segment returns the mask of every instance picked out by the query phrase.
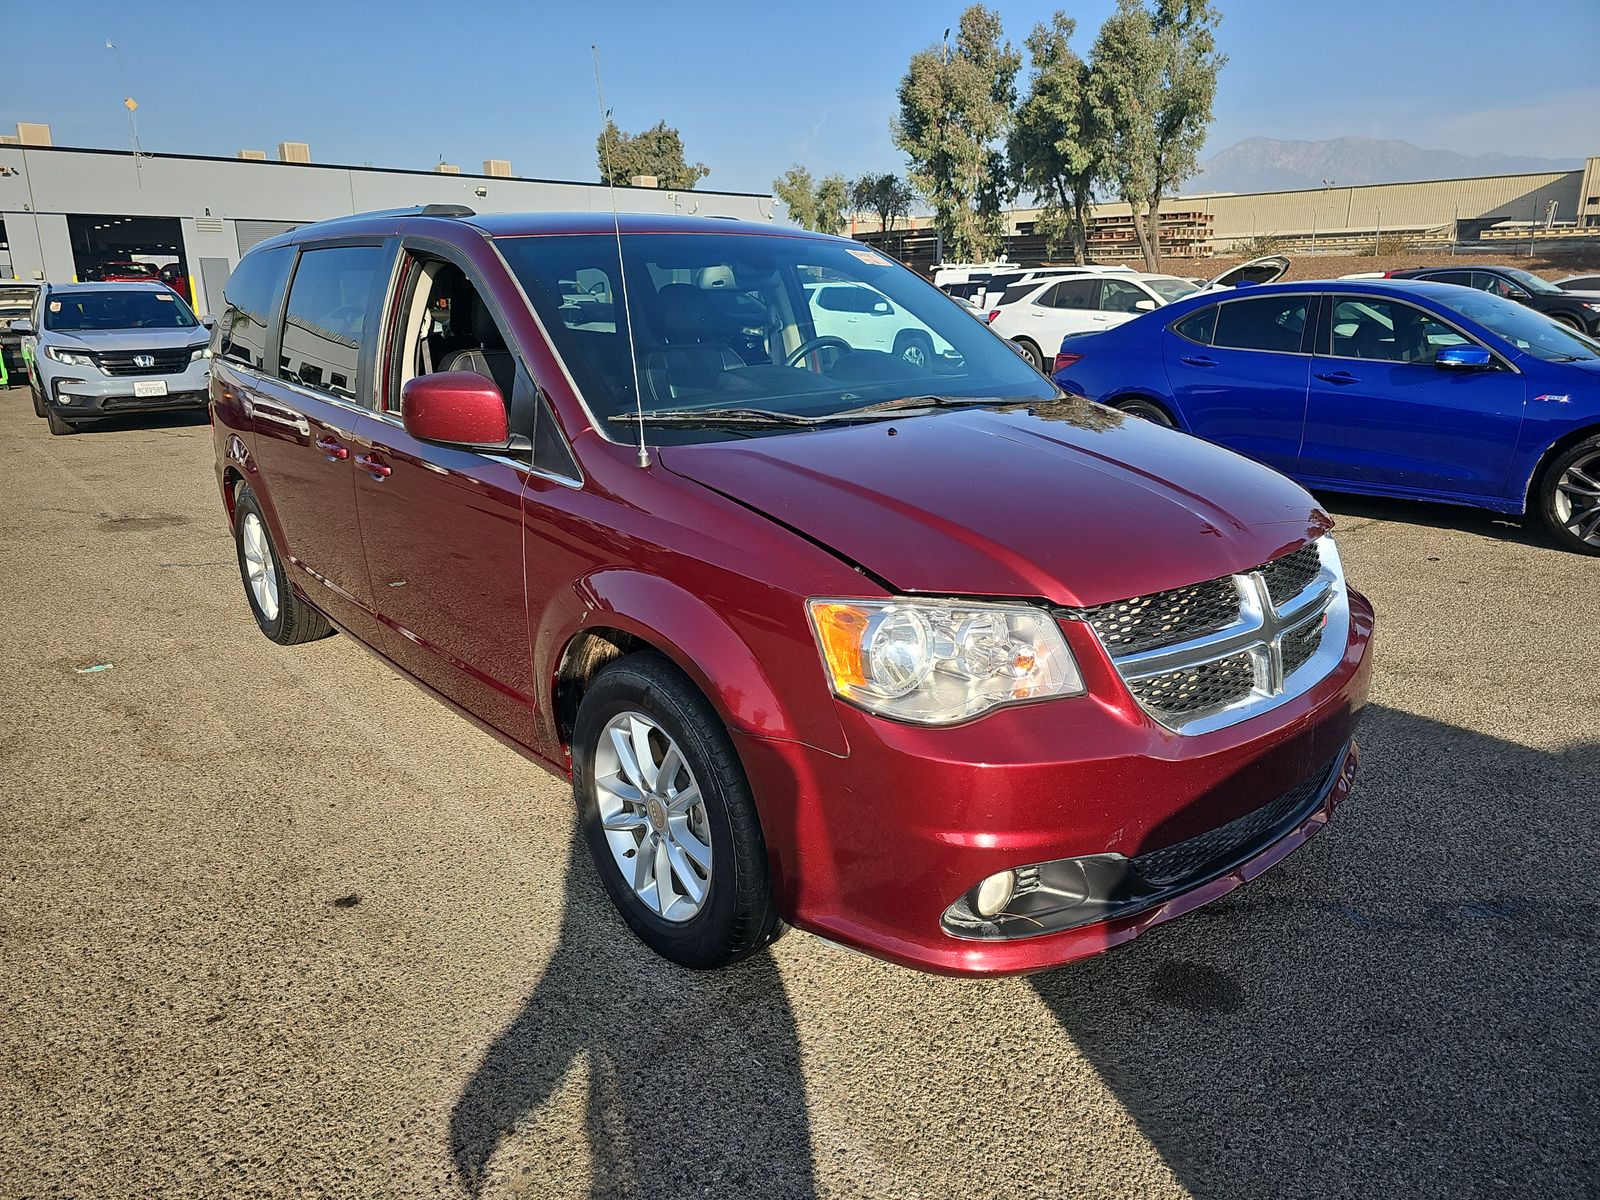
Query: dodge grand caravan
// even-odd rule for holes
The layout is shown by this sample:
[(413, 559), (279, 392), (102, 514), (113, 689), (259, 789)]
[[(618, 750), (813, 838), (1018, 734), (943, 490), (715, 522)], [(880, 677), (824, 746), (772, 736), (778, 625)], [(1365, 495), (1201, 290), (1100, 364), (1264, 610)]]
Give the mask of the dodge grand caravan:
[[(1062, 393), (936, 289), (875, 251), (842, 239), (697, 217), (494, 215), (450, 207), (364, 215), (305, 227), (254, 247), (233, 274), (212, 348), (216, 466), (250, 610), (268, 638), (291, 645), (340, 629), (526, 756), (571, 780), (589, 850), (611, 900), (643, 942), (677, 963), (710, 968), (749, 954), (786, 922), (910, 967), (962, 975), (1031, 972), (1102, 951), (1247, 882), (1318, 831), (1351, 788), (1374, 614), (1346, 584), (1328, 518), (1299, 486), (1230, 452)], [(816, 328), (807, 290), (823, 282), (874, 289), (929, 353), (918, 360)]]

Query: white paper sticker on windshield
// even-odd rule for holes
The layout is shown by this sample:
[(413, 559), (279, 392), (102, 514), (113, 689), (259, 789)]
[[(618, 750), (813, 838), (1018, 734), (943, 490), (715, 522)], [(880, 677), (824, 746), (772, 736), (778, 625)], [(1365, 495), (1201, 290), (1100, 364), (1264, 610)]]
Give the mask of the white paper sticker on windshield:
[(847, 248), (846, 252), (867, 264), (877, 266), (887, 266), (889, 262), (875, 251)]
[(169, 293), (167, 294), (157, 294), (157, 299), (167, 302), (171, 302), (175, 300), (175, 295)]
[(58, 301), (54, 301), (49, 303), (49, 310), (53, 313), (60, 312), (62, 307), (62, 302)]

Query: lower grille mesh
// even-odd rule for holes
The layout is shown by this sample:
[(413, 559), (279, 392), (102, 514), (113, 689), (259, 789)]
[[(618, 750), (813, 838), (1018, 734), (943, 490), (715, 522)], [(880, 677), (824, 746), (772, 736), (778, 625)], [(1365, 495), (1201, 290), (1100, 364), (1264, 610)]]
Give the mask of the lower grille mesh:
[(1250, 654), (1242, 653), (1224, 659), (1130, 682), (1129, 688), (1145, 709), (1169, 716), (1181, 716), (1223, 707), (1249, 695), (1254, 687), (1255, 669)]
[(1152, 884), (1164, 886), (1196, 878), (1247, 857), (1255, 849), (1276, 839), (1283, 827), (1298, 819), (1316, 801), (1340, 759), (1325, 764), (1311, 778), (1269, 803), (1226, 824), (1170, 846), (1146, 852), (1133, 858), (1132, 865), (1145, 880)]

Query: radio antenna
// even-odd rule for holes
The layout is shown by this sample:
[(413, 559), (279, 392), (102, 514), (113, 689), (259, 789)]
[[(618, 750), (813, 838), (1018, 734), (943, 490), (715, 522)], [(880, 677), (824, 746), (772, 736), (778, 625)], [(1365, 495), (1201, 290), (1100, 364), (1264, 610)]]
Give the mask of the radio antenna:
[(602, 120), (601, 143), (610, 197), (618, 256), (619, 278), (623, 312), (628, 332), (628, 341), (635, 393), (638, 442), (637, 466), (648, 469), (651, 462), (645, 439), (642, 405), (642, 382), (640, 376), (633, 319), (631, 313), (616, 195), (616, 190), (610, 152), (610, 139), (607, 135), (611, 114), (604, 104), (599, 53), (596, 44), (591, 44), (594, 66), (597, 100)]

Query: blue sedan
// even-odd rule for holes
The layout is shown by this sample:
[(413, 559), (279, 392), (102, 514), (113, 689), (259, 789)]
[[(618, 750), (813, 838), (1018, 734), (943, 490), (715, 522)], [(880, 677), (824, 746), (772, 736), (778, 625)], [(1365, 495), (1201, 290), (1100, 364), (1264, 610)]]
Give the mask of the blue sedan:
[(1600, 343), (1511, 301), (1456, 285), (1382, 280), (1350, 280), (1268, 285), (1191, 296), (1109, 330), (1065, 337), (1053, 376), (1063, 388), (1136, 415), (1190, 432), (1266, 463), (1313, 488), (1454, 503), (1540, 517), (1561, 544), (1581, 552), (1600, 555)]

